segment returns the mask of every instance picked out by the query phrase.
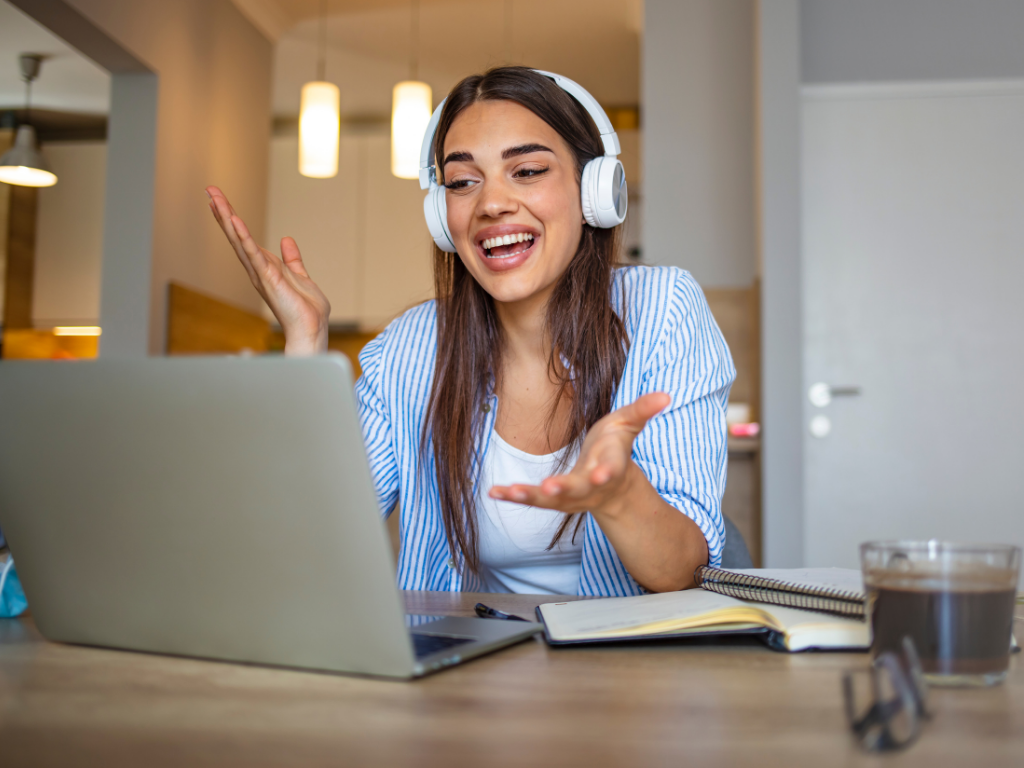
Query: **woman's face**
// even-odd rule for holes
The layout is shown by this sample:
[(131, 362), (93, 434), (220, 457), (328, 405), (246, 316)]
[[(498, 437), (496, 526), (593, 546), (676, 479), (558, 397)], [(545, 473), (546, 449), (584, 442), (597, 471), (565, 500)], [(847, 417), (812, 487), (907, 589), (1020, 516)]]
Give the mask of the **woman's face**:
[(546, 298), (575, 255), (582, 234), (583, 218), (574, 157), (569, 147), (553, 128), (525, 107), (510, 101), (478, 101), (461, 112), (445, 136), (442, 160), (449, 228), (461, 260), (480, 285), (498, 302), (513, 303), (536, 298)]

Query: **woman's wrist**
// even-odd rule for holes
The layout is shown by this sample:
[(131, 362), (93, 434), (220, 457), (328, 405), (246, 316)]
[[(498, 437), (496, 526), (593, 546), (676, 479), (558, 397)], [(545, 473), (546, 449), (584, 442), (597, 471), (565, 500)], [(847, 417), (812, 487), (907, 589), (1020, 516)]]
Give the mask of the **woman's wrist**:
[(325, 353), (328, 348), (328, 329), (326, 323), (320, 323), (315, 330), (297, 331), (285, 331), (285, 344), (284, 355), (289, 356), (310, 356)]

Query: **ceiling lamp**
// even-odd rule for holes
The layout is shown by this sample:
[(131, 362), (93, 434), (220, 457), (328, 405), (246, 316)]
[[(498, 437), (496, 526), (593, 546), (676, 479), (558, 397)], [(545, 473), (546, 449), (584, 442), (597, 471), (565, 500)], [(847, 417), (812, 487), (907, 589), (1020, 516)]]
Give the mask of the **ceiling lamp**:
[[(15, 185), (33, 187), (49, 187), (57, 183), (57, 178), (39, 152), (36, 146), (36, 136), (34, 128), (28, 124), (23, 124), (18, 129), (13, 146), (0, 159), (0, 182)], [(24, 54), (18, 57), (23, 80), (26, 84), (26, 123), (31, 116), (31, 84), (38, 77), (43, 56), (36, 54)]]
[(424, 135), (432, 113), (432, 93), (429, 84), (418, 81), (419, 0), (412, 0), (411, 50), (411, 79), (395, 84), (393, 91), (391, 172), (397, 177), (407, 179), (417, 179), (419, 174), (419, 155)]
[(316, 81), (308, 82), (302, 87), (299, 126), (299, 172), (304, 176), (314, 178), (329, 178), (337, 176), (340, 133), (340, 92), (338, 86), (324, 80), (326, 47), (326, 0), (321, 0), (320, 13), (318, 72)]

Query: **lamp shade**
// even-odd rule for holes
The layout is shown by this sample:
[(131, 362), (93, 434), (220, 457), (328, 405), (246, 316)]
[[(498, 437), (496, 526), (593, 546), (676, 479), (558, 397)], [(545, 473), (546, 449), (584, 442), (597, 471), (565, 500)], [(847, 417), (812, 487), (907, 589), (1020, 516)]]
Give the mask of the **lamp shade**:
[(305, 84), (302, 89), (299, 125), (299, 172), (304, 176), (315, 178), (330, 178), (337, 175), (340, 131), (340, 92), (337, 86), (329, 82), (313, 81)]
[(392, 136), (392, 173), (399, 178), (410, 179), (418, 178), (421, 144), (432, 113), (432, 93), (429, 84), (416, 81), (403, 81), (395, 85), (393, 91)]
[(0, 159), (0, 182), (14, 185), (34, 187), (48, 187), (57, 183), (57, 178), (36, 148), (36, 135), (32, 126), (22, 125), (18, 129), (13, 146)]

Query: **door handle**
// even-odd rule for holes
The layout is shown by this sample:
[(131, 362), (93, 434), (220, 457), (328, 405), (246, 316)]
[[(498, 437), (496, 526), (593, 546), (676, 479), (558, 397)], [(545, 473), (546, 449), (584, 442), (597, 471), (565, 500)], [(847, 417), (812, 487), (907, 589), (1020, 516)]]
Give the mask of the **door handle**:
[(821, 408), (825, 407), (831, 403), (833, 397), (842, 397), (859, 396), (862, 392), (861, 387), (857, 386), (833, 386), (826, 383), (819, 382), (811, 386), (808, 391), (808, 397), (811, 403), (815, 406)]

